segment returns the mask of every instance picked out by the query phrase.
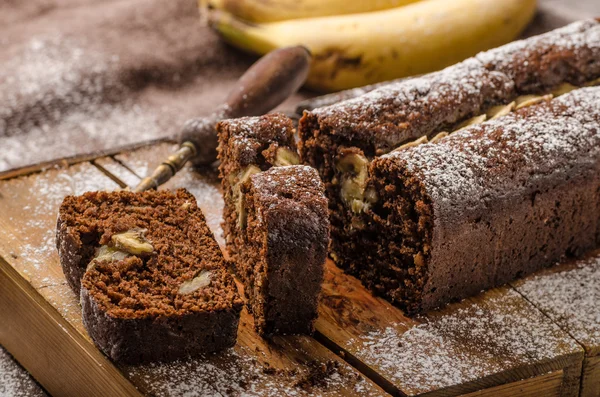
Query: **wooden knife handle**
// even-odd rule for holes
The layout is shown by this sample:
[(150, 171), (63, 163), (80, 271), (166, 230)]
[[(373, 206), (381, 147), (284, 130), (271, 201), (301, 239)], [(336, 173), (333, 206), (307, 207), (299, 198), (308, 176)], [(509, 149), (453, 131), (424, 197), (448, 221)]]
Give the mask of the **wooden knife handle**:
[(276, 107), (297, 91), (305, 81), (309, 71), (311, 56), (309, 50), (302, 46), (296, 46), (275, 50), (266, 55), (253, 64), (239, 80), (234, 88), (229, 94), (225, 102), (221, 105), (210, 115), (189, 120), (184, 126), (179, 138), (180, 143), (189, 142), (193, 143), (197, 150), (195, 155), (190, 161), (196, 165), (205, 165), (216, 161), (216, 150), (218, 143), (215, 126), (218, 121), (229, 118), (234, 118), (246, 116), (256, 116), (264, 114)]

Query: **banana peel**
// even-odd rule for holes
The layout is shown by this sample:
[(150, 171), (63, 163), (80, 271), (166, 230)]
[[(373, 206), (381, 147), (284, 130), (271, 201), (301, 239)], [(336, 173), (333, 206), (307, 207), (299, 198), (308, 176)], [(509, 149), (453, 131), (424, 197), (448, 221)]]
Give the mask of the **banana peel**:
[(261, 0), (199, 0), (200, 9), (217, 9), (227, 12), (240, 19), (255, 23), (265, 23), (296, 19), (359, 13), (377, 11), (401, 6), (416, 2), (421, 0), (360, 0), (356, 1), (350, 0), (273, 0), (269, 1)]
[(243, 50), (257, 54), (264, 54), (277, 48), (293, 45), (304, 45), (312, 51), (313, 59), (306, 86), (320, 92), (331, 92), (438, 70), (472, 56), (481, 51), (502, 45), (516, 38), (533, 18), (536, 7), (536, 0), (427, 0), (405, 6), (374, 12), (328, 17), (311, 18), (261, 24), (256, 24), (241, 20), (226, 12), (218, 11), (211, 13), (209, 22), (227, 42)]

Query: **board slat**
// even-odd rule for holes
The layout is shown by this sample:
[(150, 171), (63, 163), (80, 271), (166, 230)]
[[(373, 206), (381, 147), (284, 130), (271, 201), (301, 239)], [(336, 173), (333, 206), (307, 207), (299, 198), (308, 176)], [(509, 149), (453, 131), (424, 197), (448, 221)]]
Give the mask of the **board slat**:
[(537, 377), (532, 380), (528, 379), (479, 391), (467, 394), (460, 397), (511, 397), (517, 395), (521, 397), (530, 397), (545, 396), (560, 395), (561, 386), (564, 374), (561, 370)]
[(116, 182), (119, 183), (122, 188), (133, 187), (139, 182), (140, 178), (129, 170), (125, 168), (122, 164), (117, 161), (112, 157), (101, 157), (103, 158), (94, 159), (92, 163)]
[(594, 356), (585, 358), (583, 366), (583, 372), (580, 397), (596, 397), (600, 395), (600, 356)]
[(26, 370), (0, 345), (0, 367), (2, 375), (0, 378), (0, 395), (7, 396), (48, 397), (48, 395)]
[(35, 288), (63, 284), (65, 280), (55, 250), (54, 242), (58, 209), (64, 196), (71, 194), (81, 194), (85, 191), (115, 189), (119, 186), (90, 163), (80, 163), (70, 168), (56, 167), (44, 172), (0, 182), (0, 255), (13, 264), (22, 276), (30, 281)]
[(585, 359), (583, 365), (583, 375), (581, 385), (581, 396), (600, 396), (600, 250), (596, 250), (577, 260), (570, 260), (525, 278), (511, 283), (522, 295), (581, 344), (585, 351)]
[[(71, 396), (141, 396), (135, 388), (98, 350), (84, 347), (91, 344), (49, 305), (22, 276), (0, 257), (0, 318), (9, 319), (0, 329), (0, 342), (52, 395)], [(60, 367), (60, 371), (53, 371)]]
[(319, 331), (348, 354), (370, 367), (407, 395), (456, 395), (537, 376), (550, 372), (563, 369), (565, 373), (563, 389), (559, 395), (577, 395), (583, 352), (578, 344), (512, 289), (506, 287), (494, 289), (475, 297), (450, 305), (442, 310), (412, 319), (406, 317), (388, 302), (370, 295), (355, 278), (346, 275), (331, 263), (327, 268), (324, 290), (324, 297), (317, 326)]

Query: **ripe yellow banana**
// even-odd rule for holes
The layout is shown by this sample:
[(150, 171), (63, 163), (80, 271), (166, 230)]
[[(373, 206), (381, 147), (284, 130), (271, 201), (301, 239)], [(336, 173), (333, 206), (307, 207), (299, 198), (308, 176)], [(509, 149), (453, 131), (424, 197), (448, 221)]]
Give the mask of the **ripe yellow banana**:
[(264, 54), (276, 48), (293, 45), (304, 45), (311, 50), (314, 59), (306, 86), (322, 92), (330, 92), (437, 70), (467, 58), (481, 51), (507, 43), (517, 37), (534, 15), (536, 0), (427, 0), (405, 6), (382, 11), (330, 17), (294, 20), (264, 24), (251, 24), (235, 18), (230, 14), (218, 11), (211, 14), (211, 23), (226, 41), (249, 52)]
[(274, 22), (295, 19), (369, 12), (397, 7), (416, 2), (421, 0), (272, 0), (268, 1), (262, 0), (199, 0), (200, 9), (212, 8), (222, 10), (230, 13), (236, 17), (251, 22), (257, 23)]

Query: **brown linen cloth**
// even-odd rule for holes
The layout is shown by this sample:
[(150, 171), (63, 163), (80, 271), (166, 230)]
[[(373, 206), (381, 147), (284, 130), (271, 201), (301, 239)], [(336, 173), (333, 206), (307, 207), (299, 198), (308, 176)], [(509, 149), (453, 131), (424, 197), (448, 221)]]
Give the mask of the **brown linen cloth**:
[(82, 0), (29, 0), (25, 2), (0, 0), (0, 171), (29, 164), (160, 137), (173, 136), (188, 118), (209, 113), (227, 94), (237, 79), (255, 59), (223, 44), (210, 29), (201, 25), (196, 2), (192, 0), (161, 1), (157, 0), (98, 1)]
[[(207, 114), (222, 101), (237, 79), (255, 59), (223, 44), (213, 32), (201, 23), (195, 0), (0, 0), (0, 171), (67, 156), (120, 146), (145, 140), (175, 135), (186, 119)], [(583, 16), (570, 7), (568, 13), (552, 14), (544, 13), (533, 26), (532, 33), (556, 27)], [(296, 102), (311, 93), (302, 93), (288, 100), (281, 108), (291, 110)]]

